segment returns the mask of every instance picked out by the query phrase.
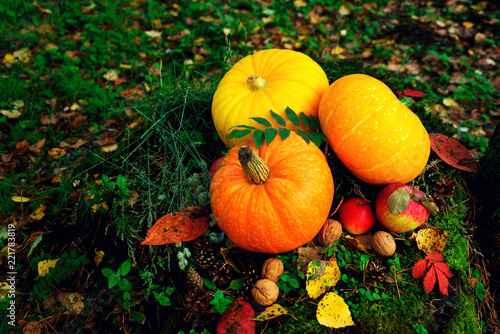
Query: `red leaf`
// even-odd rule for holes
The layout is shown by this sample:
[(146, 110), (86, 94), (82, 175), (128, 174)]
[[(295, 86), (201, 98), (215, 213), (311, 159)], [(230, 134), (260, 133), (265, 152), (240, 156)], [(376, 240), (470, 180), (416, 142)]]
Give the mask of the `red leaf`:
[(254, 334), (256, 322), (251, 318), (254, 318), (254, 311), (250, 303), (238, 298), (233, 301), (230, 308), (223, 313), (217, 325), (216, 332), (218, 334)]
[(457, 141), (444, 135), (436, 133), (430, 133), (429, 136), (432, 150), (445, 162), (455, 168), (471, 172), (476, 172), (479, 168), (479, 162), (473, 158), (472, 154), (461, 144)]
[(397, 92), (399, 96), (400, 97), (421, 97), (424, 95), (423, 92), (412, 90), (404, 90), (403, 93), (402, 93), (398, 91)]
[(424, 279), (423, 283), (426, 294), (429, 294), (433, 289), (435, 285), (436, 281), (436, 271), (433, 265), (429, 270), (424, 278)]
[(173, 212), (159, 219), (148, 231), (145, 239), (140, 245), (162, 245), (182, 241), (189, 241), (195, 239), (204, 233), (209, 228), (209, 224), (211, 220), (208, 212), (200, 207), (188, 207), (179, 211)]
[(440, 253), (434, 253), (427, 255), (425, 258), (425, 260), (435, 262), (442, 262), (444, 259), (443, 255)]
[(418, 279), (423, 276), (427, 266), (427, 261), (423, 259), (419, 259), (415, 264), (412, 269), (412, 274), (413, 278)]
[(439, 262), (434, 264), (437, 270), (441, 271), (446, 277), (450, 278), (453, 276), (449, 268), (448, 264), (447, 264), (443, 262)]
[[(447, 275), (442, 271), (438, 268), (436, 268), (438, 263), (437, 263), (432, 267), (437, 269), (435, 271), (437, 276), (439, 287), (439, 291), (440, 289), (441, 293), (447, 296), (448, 296), (448, 289), (449, 281)], [(443, 264), (447, 266), (447, 264), (443, 263), (439, 263), (442, 264)]]

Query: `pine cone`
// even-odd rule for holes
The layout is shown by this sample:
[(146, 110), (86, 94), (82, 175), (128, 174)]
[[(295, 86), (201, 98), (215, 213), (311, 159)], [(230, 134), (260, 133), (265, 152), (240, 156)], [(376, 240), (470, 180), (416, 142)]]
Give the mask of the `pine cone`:
[(225, 263), (221, 263), (215, 265), (208, 270), (208, 274), (212, 282), (214, 283), (220, 288), (224, 287), (231, 281), (232, 277), (232, 271), (231, 266)]
[(207, 238), (199, 238), (194, 241), (193, 248), (194, 256), (198, 264), (201, 269), (207, 269), (214, 266), (216, 262), (214, 248), (213, 243)]
[(456, 184), (454, 180), (443, 177), (441, 180), (436, 182), (436, 191), (434, 195), (433, 194), (433, 199), (436, 204), (440, 210), (445, 210), (447, 207), (447, 199), (455, 194), (455, 186)]
[(243, 276), (242, 281), (243, 279), (243, 284), (242, 288), (238, 290), (238, 296), (244, 299), (245, 300), (250, 300), (251, 294), (251, 290), (255, 283), (260, 279), (259, 274), (258, 266), (253, 263), (252, 263), (248, 265), (248, 267), (243, 270), (242, 271)]
[(187, 282), (189, 286), (193, 288), (194, 287), (203, 288), (203, 282), (202, 277), (198, 274), (194, 268), (190, 267), (189, 267), (187, 271)]
[(201, 312), (205, 311), (208, 307), (210, 302), (210, 296), (207, 291), (201, 288), (195, 287), (187, 292), (185, 306), (190, 312)]
[(378, 258), (369, 261), (366, 268), (365, 273), (365, 281), (374, 282), (380, 282), (384, 281), (386, 274), (385, 270), (387, 269), (382, 265), (382, 261)]

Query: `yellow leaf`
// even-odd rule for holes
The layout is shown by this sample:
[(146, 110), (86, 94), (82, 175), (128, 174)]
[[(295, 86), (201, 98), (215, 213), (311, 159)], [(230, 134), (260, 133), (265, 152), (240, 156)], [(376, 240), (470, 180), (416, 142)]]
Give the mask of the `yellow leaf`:
[(4, 57), (2, 62), (4, 63), (11, 64), (15, 63), (15, 57), (11, 54), (6, 54)]
[(105, 254), (103, 251), (97, 251), (95, 256), (94, 259), (94, 263), (97, 265), (95, 266), (99, 266), (99, 265), (103, 258)]
[(278, 304), (274, 304), (268, 307), (256, 317), (251, 320), (260, 321), (264, 321), (272, 319), (277, 317), (281, 315), (287, 314), (291, 316), (296, 320), (297, 320), (294, 316), (289, 313), (285, 308)]
[(55, 268), (56, 264), (57, 263), (59, 259), (54, 259), (52, 260), (44, 260), (39, 262), (38, 264), (38, 268), (39, 276), (44, 276), (48, 274), (50, 268)]
[(297, 7), (307, 7), (307, 3), (301, 0), (295, 0), (294, 2), (294, 6)]
[(96, 213), (101, 207), (105, 209), (106, 210), (108, 210), (108, 206), (107, 206), (106, 202), (100, 202), (102, 203), (94, 204), (92, 207), (92, 213)]
[(101, 151), (107, 153), (115, 151), (118, 147), (116, 143), (114, 144), (103, 146), (101, 147)]
[(116, 81), (118, 78), (118, 72), (115, 70), (110, 70), (103, 75), (103, 76), (106, 80), (111, 81)]
[(132, 67), (132, 65), (130, 64), (120, 64), (119, 67), (125, 69), (131, 69)]
[(51, 157), (57, 160), (58, 159), (61, 157), (65, 156), (67, 154), (65, 149), (55, 148), (53, 148), (49, 150), (48, 153)]
[(25, 105), (24, 101), (20, 100), (15, 100), (13, 103), (14, 106), (20, 109), (21, 107), (22, 109)]
[(345, 302), (344, 299), (337, 294), (333, 292), (328, 292), (322, 299), (319, 303), (316, 314), (317, 319), (320, 324), (327, 327), (334, 328), (342, 328), (347, 326), (351, 326), (355, 325), (352, 319), (350, 311), (348, 306)]
[(462, 23), (465, 28), (470, 29), (475, 25), (471, 22), (464, 22)]
[(15, 202), (22, 203), (29, 202), (31, 199), (27, 197), (19, 196), (13, 196), (12, 195), (11, 200)]
[(349, 15), (350, 13), (350, 9), (343, 4), (342, 4), (339, 9), (339, 14), (343, 16)]
[(340, 47), (334, 47), (336, 48), (332, 49), (331, 54), (332, 55), (340, 54), (344, 52), (345, 50), (344, 48)]
[(421, 250), (428, 255), (435, 253), (442, 253), (443, 250), (447, 241), (448, 235), (446, 231), (442, 229), (436, 228), (426, 228), (418, 231), (416, 237), (417, 247)]
[(314, 260), (309, 263), (308, 268), (306, 275), (306, 290), (310, 298), (318, 298), (321, 294), (325, 293), (328, 288), (335, 286), (338, 281), (340, 277), (340, 270), (335, 260), (328, 261), (318, 260)]
[(15, 51), (13, 54), (14, 57), (17, 58), (24, 63), (28, 63), (30, 59), (31, 55), (31, 50), (30, 52), (28, 48), (22, 48), (22, 49)]
[(153, 38), (156, 38), (161, 37), (162, 33), (161, 31), (153, 30), (149, 31), (146, 31), (145, 34)]
[(35, 1), (33, 4), (38, 8), (38, 10), (44, 13), (51, 15), (52, 13), (53, 12), (49, 9), (44, 8)]
[(45, 213), (43, 212), (46, 208), (47, 207), (43, 204), (42, 204), (35, 210), (36, 211), (29, 216), (34, 219), (36, 221), (41, 220), (45, 215)]
[(130, 124), (129, 123), (128, 128), (132, 129), (136, 127), (141, 123), (143, 122), (143, 121), (142, 117), (139, 117)]
[(448, 107), (457, 106), (458, 106), (458, 104), (454, 99), (450, 98), (444, 98), (443, 100), (443, 104)]
[(21, 114), (20, 110), (15, 110), (16, 109), (12, 110), (0, 110), (0, 114), (7, 116), (7, 118), (18, 118), (22, 115)]

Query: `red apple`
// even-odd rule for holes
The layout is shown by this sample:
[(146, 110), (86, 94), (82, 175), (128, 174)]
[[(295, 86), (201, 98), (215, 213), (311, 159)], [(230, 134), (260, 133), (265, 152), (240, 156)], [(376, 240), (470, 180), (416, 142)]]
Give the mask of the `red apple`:
[(222, 161), (224, 157), (219, 157), (219, 158), (215, 160), (211, 167), (210, 166), (209, 173), (210, 179), (212, 179), (219, 167), (221, 162)]
[(344, 230), (351, 234), (358, 235), (368, 232), (375, 225), (375, 213), (371, 204), (362, 198), (350, 198), (343, 203), (340, 208), (338, 214), (339, 221), (341, 224)]
[[(423, 224), (428, 218), (431, 212), (421, 203), (426, 201), (423, 193), (410, 186), (402, 184), (391, 184), (382, 189), (377, 197), (375, 205), (375, 210), (377, 218), (381, 225), (388, 231), (398, 233), (402, 233), (411, 231)], [(403, 193), (405, 189), (408, 194)], [(404, 190), (399, 190), (397, 189), (404, 188)]]

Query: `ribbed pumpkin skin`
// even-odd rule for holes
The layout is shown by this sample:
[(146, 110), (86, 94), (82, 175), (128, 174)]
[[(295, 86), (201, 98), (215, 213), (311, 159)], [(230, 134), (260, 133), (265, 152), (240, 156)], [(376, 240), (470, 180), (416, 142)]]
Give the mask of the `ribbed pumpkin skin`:
[[(332, 203), (334, 191), (333, 178), (325, 157), (319, 148), (312, 143), (308, 144), (298, 135), (293, 132), (283, 141), (277, 136), (269, 146), (264, 144), (257, 150), (251, 140), (231, 149), (224, 159), (211, 182), (210, 189), (212, 211), (215, 221), (233, 243), (242, 248), (250, 251), (276, 254), (292, 250), (303, 245), (313, 239), (327, 219)], [(246, 179), (238, 158), (238, 150), (243, 145), (249, 145), (266, 162), (270, 170), (269, 179), (261, 185), (253, 184)]]
[(430, 152), (430, 142), (428, 134), (420, 120), (411, 110), (404, 106), (384, 83), (370, 76), (361, 74), (352, 74), (336, 80), (324, 94), (320, 103), (318, 115), (323, 133), (327, 136), (329, 144), (343, 163), (356, 177), (370, 184), (377, 185), (383, 185), (393, 183), (406, 183), (417, 177), (426, 165)]
[[(233, 147), (248, 139), (249, 136), (238, 139), (226, 139), (232, 127), (240, 125), (248, 125), (263, 129), (263, 126), (248, 118), (252, 117), (261, 117), (269, 120), (274, 127), (278, 126), (270, 114), (271, 109), (285, 118), (285, 108), (289, 107), (298, 114), (303, 111), (306, 115), (317, 115), (317, 109), (322, 95), (329, 85), (327, 77), (322, 68), (310, 57), (297, 51), (277, 49), (270, 49), (257, 52), (238, 61), (225, 75), (220, 82), (214, 95), (212, 106), (212, 115), (215, 127), (219, 135), (228, 147)], [(253, 75), (258, 76), (266, 80), (264, 88), (254, 92), (246, 79)], [(292, 127), (291, 123), (287, 120), (287, 127)]]

